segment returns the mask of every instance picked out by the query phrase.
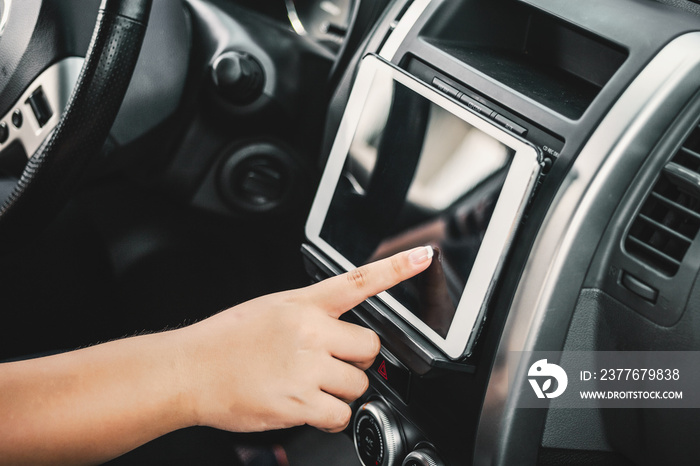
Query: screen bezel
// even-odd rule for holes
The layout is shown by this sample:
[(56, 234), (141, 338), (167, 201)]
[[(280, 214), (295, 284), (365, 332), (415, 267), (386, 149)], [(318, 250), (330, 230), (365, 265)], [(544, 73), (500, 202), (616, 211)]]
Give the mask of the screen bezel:
[[(451, 359), (458, 359), (470, 354), (498, 275), (541, 169), (541, 155), (533, 146), (489, 122), (404, 72), (374, 55), (367, 55), (362, 61), (313, 203), (306, 225), (306, 238), (343, 269), (347, 271), (363, 264), (353, 264), (320, 236), (337, 184), (342, 172), (371, 87), (378, 72), (389, 73), (394, 80), (514, 150), (514, 155), (495, 208), (446, 337), (442, 337), (385, 291), (376, 296), (393, 312), (428, 339)], [(379, 312), (384, 312), (374, 305)]]

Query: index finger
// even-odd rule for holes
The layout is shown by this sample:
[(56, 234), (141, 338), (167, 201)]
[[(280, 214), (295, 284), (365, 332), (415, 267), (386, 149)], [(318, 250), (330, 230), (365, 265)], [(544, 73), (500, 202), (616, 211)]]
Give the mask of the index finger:
[(433, 249), (429, 245), (402, 252), (392, 256), (363, 266), (346, 273), (325, 280), (310, 287), (313, 298), (319, 304), (325, 308), (331, 316), (336, 318), (362, 302), (366, 299), (390, 288), (407, 279), (423, 271), (430, 265), (433, 255)]

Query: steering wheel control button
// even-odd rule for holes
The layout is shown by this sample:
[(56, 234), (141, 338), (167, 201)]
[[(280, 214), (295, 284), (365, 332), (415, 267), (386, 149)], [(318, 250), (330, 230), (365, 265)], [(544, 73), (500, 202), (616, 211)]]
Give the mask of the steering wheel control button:
[(0, 122), (0, 144), (4, 144), (8, 140), (9, 136), (9, 129), (7, 123), (3, 122)]
[(403, 466), (444, 466), (444, 464), (433, 450), (429, 448), (420, 448), (408, 454), (401, 465)]
[(22, 127), (23, 121), (23, 116), (22, 111), (18, 109), (13, 112), (12, 117), (12, 122), (14, 126), (18, 129)]
[(232, 51), (224, 53), (217, 58), (213, 65), (212, 72), (212, 79), (220, 95), (229, 102), (236, 105), (248, 105), (257, 100), (263, 93), (265, 82), (265, 74), (261, 66), (256, 59), (245, 53)]
[(390, 409), (384, 402), (376, 400), (363, 404), (356, 414), (354, 426), (354, 439), (356, 451), (360, 460), (364, 466), (393, 466), (403, 453), (403, 442), (401, 429)]
[(379, 381), (389, 387), (406, 402), (408, 401), (410, 381), (411, 375), (409, 370), (395, 358), (382, 350), (369, 370)]
[(40, 128), (43, 128), (53, 115), (53, 112), (42, 87), (39, 87), (36, 91), (31, 94), (27, 100), (27, 102), (30, 106)]

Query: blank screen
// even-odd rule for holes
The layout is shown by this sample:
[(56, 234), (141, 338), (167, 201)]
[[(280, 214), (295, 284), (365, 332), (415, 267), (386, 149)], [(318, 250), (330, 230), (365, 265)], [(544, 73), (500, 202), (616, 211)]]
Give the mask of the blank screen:
[(389, 290), (393, 297), (442, 337), (446, 338), (466, 282), (473, 270), (473, 265), (514, 155), (514, 150), (394, 80), (390, 74), (377, 73), (374, 78), (337, 185), (321, 229), (321, 237), (357, 267), (412, 247), (431, 244), (437, 253), (430, 268), (420, 275)]

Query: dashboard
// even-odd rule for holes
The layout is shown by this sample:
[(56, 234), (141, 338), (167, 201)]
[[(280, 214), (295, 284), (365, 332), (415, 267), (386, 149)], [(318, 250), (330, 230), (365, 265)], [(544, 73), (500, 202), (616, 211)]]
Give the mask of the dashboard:
[[(458, 360), (446, 356), (417, 325), (407, 325), (376, 302), (355, 310), (352, 319), (378, 331), (385, 345), (372, 374), (372, 392), (359, 404), (352, 433), (362, 464), (652, 464), (669, 461), (690, 465), (698, 450), (675, 426), (696, 430), (688, 415), (675, 410), (620, 409), (522, 409), (520, 383), (529, 388), (525, 360), (513, 367), (512, 354), (547, 352), (559, 359), (567, 351), (694, 351), (698, 340), (678, 337), (692, 307), (690, 296), (698, 269), (694, 266), (683, 279), (674, 274), (688, 265), (693, 244), (684, 243), (666, 269), (658, 249), (669, 239), (658, 231), (670, 226), (667, 209), (653, 203), (659, 190), (670, 188), (665, 172), (687, 148), (696, 153), (699, 116), (697, 112), (697, 16), (652, 2), (527, 2), (417, 1), (394, 5), (369, 41), (364, 53), (374, 53), (485, 120), (534, 146), (541, 155), (541, 175), (497, 284), (497, 297), (482, 302), (487, 314), (473, 352)], [(312, 241), (304, 247), (309, 273), (319, 279), (339, 271), (338, 258), (334, 261)], [(453, 228), (440, 237), (418, 235), (418, 241), (432, 240), (442, 249), (459, 237)], [(349, 92), (340, 88), (333, 103), (342, 106)], [(349, 88), (356, 77), (355, 68), (344, 77)], [(400, 170), (386, 178), (400, 186)], [(336, 144), (326, 144), (332, 165)], [(475, 189), (464, 197), (467, 204), (478, 196)], [(341, 121), (336, 142), (345, 134)], [(646, 213), (659, 208), (653, 220)]]
[[(362, 466), (467, 465), (618, 465), (695, 464), (700, 456), (698, 404), (681, 409), (634, 404), (582, 406), (531, 403), (566, 388), (556, 370), (538, 386), (535, 371), (567, 362), (572, 355), (671, 354), (694, 362), (700, 349), (700, 240), (700, 4), (693, 0), (273, 0), (156, 0), (135, 74), (101, 157), (91, 162), (66, 215), (78, 218), (56, 244), (37, 249), (36, 263), (46, 264), (45, 293), (22, 288), (39, 268), (22, 265), (32, 257), (28, 248), (9, 256), (1, 279), (8, 284), (6, 300), (21, 309), (41, 307), (58, 295), (81, 315), (64, 326), (33, 346), (15, 341), (4, 357), (86, 344), (72, 335), (103, 293), (143, 311), (89, 327), (90, 340), (115, 338), (130, 328), (146, 328), (141, 319), (151, 311), (155, 327), (203, 317), (177, 311), (179, 303), (210, 301), (203, 314), (259, 294), (323, 279), (401, 249), (430, 243), (437, 252), (431, 278), (368, 300), (342, 318), (376, 331), (383, 349), (368, 374), (371, 388), (353, 405), (354, 417), (346, 433)], [(14, 74), (0, 76), (0, 195), (20, 177), (27, 160), (56, 125), (86, 52), (99, 0), (29, 0), (2, 34), (16, 34), (16, 48), (0, 48), (0, 60), (17, 68)], [(81, 280), (91, 285), (84, 302), (67, 296)], [(143, 286), (144, 277), (169, 277), (161, 291)], [(44, 122), (35, 97), (41, 87), (51, 114)], [(583, 369), (568, 372), (569, 392), (585, 380)], [(50, 16), (59, 24), (32, 36), (30, 25), (44, 25)], [(67, 260), (75, 261), (74, 280), (59, 277)], [(153, 306), (172, 295), (172, 315)], [(45, 39), (54, 44), (21, 58)], [(224, 278), (208, 283), (211, 264)], [(25, 129), (12, 118), (18, 111), (25, 117)], [(7, 326), (21, 328), (22, 311)], [(237, 291), (222, 291), (230, 282), (239, 285)]]
[(351, 0), (282, 0), (270, 2), (258, 2), (251, 0), (235, 1), (231, 2), (253, 11), (258, 12), (276, 22), (291, 28), (296, 34), (307, 37), (337, 52), (350, 29), (351, 21), (355, 15), (355, 2)]

